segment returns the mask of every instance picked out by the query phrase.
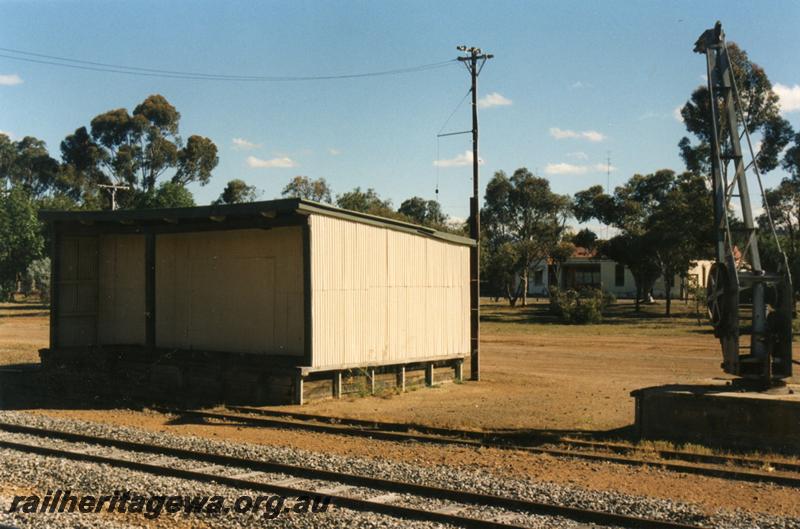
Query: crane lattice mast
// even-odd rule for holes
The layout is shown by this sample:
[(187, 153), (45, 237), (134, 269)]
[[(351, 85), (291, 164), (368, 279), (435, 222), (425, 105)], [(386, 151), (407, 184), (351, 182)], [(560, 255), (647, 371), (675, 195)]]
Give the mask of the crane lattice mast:
[[(712, 189), (714, 201), (714, 224), (716, 261), (710, 272), (707, 288), (707, 300), (710, 319), (722, 346), (724, 371), (755, 383), (762, 388), (777, 385), (792, 374), (792, 320), (794, 313), (792, 284), (786, 255), (782, 251), (768, 211), (769, 225), (782, 260), (775, 271), (765, 270), (759, 250), (758, 228), (754, 221), (747, 177), (750, 171), (757, 179), (763, 194), (763, 186), (747, 123), (721, 24), (717, 22), (714, 28), (705, 31), (696, 42), (694, 51), (706, 56), (711, 127), (710, 134), (711, 141)], [(740, 223), (732, 223), (732, 201), (738, 199), (741, 215)], [(750, 160), (746, 165), (742, 151), (742, 139), (746, 139)], [(749, 344), (742, 344), (742, 336), (750, 334)]]

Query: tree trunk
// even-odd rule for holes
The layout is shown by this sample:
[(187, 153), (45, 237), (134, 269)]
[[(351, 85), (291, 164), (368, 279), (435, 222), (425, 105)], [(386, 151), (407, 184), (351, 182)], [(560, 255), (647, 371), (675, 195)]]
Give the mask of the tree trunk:
[(522, 295), (521, 293), (522, 301), (522, 307), (527, 306), (528, 279), (528, 272), (527, 267), (522, 275), (521, 279)]
[(636, 285), (635, 304), (635, 312), (640, 312), (640, 301), (642, 292), (642, 288), (638, 280), (635, 280)]
[(668, 318), (671, 314), (671, 291), (673, 286), (674, 280), (674, 275), (666, 273), (664, 274), (665, 294), (665, 314)]

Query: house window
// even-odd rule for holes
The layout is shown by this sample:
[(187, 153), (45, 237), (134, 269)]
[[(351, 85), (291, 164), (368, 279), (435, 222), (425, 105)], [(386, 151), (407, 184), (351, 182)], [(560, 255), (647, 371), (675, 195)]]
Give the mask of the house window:
[(542, 286), (543, 284), (543, 270), (536, 270), (534, 273), (534, 286)]
[(625, 266), (621, 264), (616, 264), (615, 269), (615, 287), (625, 287)]
[(601, 288), (601, 279), (600, 264), (595, 265), (580, 265), (574, 267), (573, 272), (572, 287), (576, 288), (584, 287)]

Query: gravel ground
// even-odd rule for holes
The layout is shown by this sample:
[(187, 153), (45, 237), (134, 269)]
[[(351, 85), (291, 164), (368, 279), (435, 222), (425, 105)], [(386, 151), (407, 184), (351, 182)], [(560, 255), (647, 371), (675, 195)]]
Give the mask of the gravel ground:
[[(704, 515), (699, 507), (685, 503), (631, 496), (613, 492), (589, 491), (576, 486), (496, 477), (485, 472), (444, 466), (420, 466), (398, 462), (337, 456), (288, 448), (228, 443), (201, 438), (152, 433), (133, 428), (112, 426), (89, 422), (54, 418), (17, 412), (0, 411), (0, 421), (149, 443), (248, 458), (260, 459), (409, 482), (458, 489), (652, 518), (657, 518), (718, 528), (800, 529), (800, 520), (783, 518), (747, 512), (719, 512), (709, 517)], [(0, 468), (0, 484), (15, 484), (39, 491), (69, 486), (85, 492), (117, 490), (122, 483), (129, 490), (176, 494), (218, 494), (232, 499), (244, 492), (225, 487), (205, 485), (92, 464), (71, 462), (36, 456), (23, 456), (18, 452), (2, 450), (0, 454), (3, 464)], [(409, 522), (379, 515), (337, 509), (330, 513), (277, 518), (269, 523), (277, 527), (443, 527), (436, 524)], [(462, 514), (534, 527), (556, 527), (568, 529), (579, 526), (570, 521), (510, 512), (501, 509), (468, 507)], [(51, 515), (13, 519), (4, 513), (9, 504), (0, 504), (0, 522), (35, 527), (64, 526)], [(209, 527), (246, 527), (257, 520), (238, 514), (210, 519), (203, 518)], [(401, 504), (422, 505), (430, 509), (442, 508), (442, 502), (404, 495)], [(83, 527), (114, 527), (113, 520), (80, 516)], [(370, 492), (352, 489), (346, 493), (361, 497)], [(186, 520), (174, 520), (171, 526), (188, 526)], [(174, 461), (175, 466), (193, 468), (184, 461)], [(226, 476), (246, 471), (225, 469)], [(163, 514), (157, 525), (167, 523)], [(764, 485), (766, 494), (774, 485)], [(75, 525), (76, 520), (69, 517), (69, 525)], [(149, 461), (153, 456), (136, 456)]]

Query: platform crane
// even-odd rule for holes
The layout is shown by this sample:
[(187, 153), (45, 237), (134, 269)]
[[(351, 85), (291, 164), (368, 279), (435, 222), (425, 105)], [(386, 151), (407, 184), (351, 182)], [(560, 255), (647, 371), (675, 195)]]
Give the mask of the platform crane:
[[(785, 385), (784, 380), (792, 375), (792, 322), (794, 315), (794, 298), (787, 257), (782, 250), (768, 208), (766, 212), (770, 229), (780, 256), (778, 268), (770, 272), (764, 268), (759, 250), (758, 228), (754, 222), (748, 183), (748, 173), (757, 179), (763, 199), (763, 185), (730, 59), (722, 26), (718, 21), (713, 28), (705, 31), (695, 43), (694, 51), (706, 56), (711, 125), (710, 138), (716, 260), (709, 273), (706, 292), (709, 317), (722, 347), (724, 372), (739, 377), (738, 382), (759, 390)], [(739, 199), (741, 217), (740, 222), (733, 222), (733, 199)], [(743, 138), (749, 151), (749, 162), (745, 164), (742, 149)]]

